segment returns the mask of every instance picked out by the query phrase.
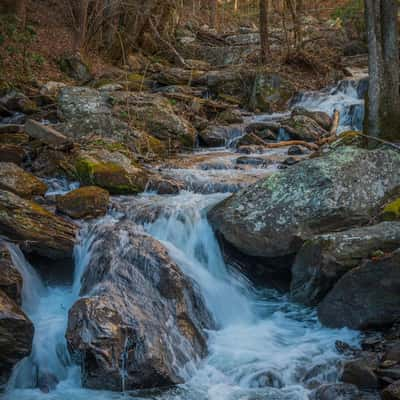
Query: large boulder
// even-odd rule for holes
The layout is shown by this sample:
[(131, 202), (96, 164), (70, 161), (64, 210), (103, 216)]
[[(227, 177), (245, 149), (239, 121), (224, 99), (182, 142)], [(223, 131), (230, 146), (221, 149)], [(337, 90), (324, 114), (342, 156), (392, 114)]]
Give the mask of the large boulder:
[(400, 316), (400, 249), (390, 256), (377, 261), (370, 261), (359, 267), (353, 269), (342, 277), (320, 304), (318, 308), (318, 316), (324, 325), (335, 328), (348, 327), (354, 329), (384, 328), (399, 320)]
[(232, 68), (213, 71), (208, 72), (204, 78), (212, 94), (224, 100), (229, 100), (229, 98), (236, 98), (239, 104), (244, 107), (254, 111), (259, 110), (259, 111), (270, 112), (284, 108), (289, 100), (294, 94), (294, 88), (290, 83), (280, 76), (262, 69), (242, 68)]
[(218, 125), (216, 126), (210, 126), (203, 130), (199, 133), (199, 137), (202, 144), (208, 147), (219, 147), (224, 146), (228, 143), (231, 138), (232, 140), (235, 136), (239, 136), (241, 132), (240, 126), (228, 126)]
[(33, 175), (25, 171), (14, 163), (6, 162), (0, 162), (0, 189), (10, 191), (24, 198), (31, 198), (36, 195), (43, 196), (47, 190), (47, 185)]
[(77, 230), (76, 226), (60, 218), (33, 202), (19, 197), (11, 192), (0, 190), (0, 233), (9, 237), (19, 242), (24, 250), (33, 252), (48, 258), (57, 259), (72, 258), (73, 250)]
[(69, 172), (76, 179), (85, 185), (94, 185), (105, 189), (112, 194), (133, 194), (141, 192), (144, 190), (148, 181), (148, 176), (147, 172), (134, 162), (131, 158), (119, 151), (110, 151), (106, 149), (95, 149), (81, 152), (77, 155)]
[(302, 115), (294, 115), (288, 120), (282, 122), (282, 126), (292, 139), (296, 140), (300, 140), (310, 142), (316, 141), (322, 137), (327, 136), (328, 132), (324, 129), (312, 118), (308, 116)]
[(21, 304), (21, 296), (23, 280), (21, 275), (17, 269), (14, 265), (10, 252), (5, 242), (0, 242), (0, 291), (2, 291), (11, 299), (18, 304)]
[(89, 135), (95, 134), (104, 137), (111, 137), (119, 139), (124, 139), (127, 135), (128, 127), (122, 121), (112, 116), (112, 99), (109, 93), (86, 87), (66, 87), (61, 90), (58, 99), (59, 112), (63, 122), (56, 128), (68, 136), (77, 139), (83, 138)]
[(292, 300), (311, 306), (318, 304), (341, 277), (350, 270), (360, 265), (363, 259), (374, 256), (375, 252), (390, 252), (400, 247), (400, 222), (383, 222), (376, 225), (353, 229), (341, 232), (319, 235), (305, 242), (296, 257), (292, 270), (291, 294)]
[(31, 351), (34, 332), (33, 324), (16, 303), (0, 289), (0, 389), (4, 388), (11, 374), (13, 368), (18, 361), (29, 355)]
[(109, 201), (109, 192), (103, 189), (95, 186), (87, 186), (72, 191), (62, 196), (57, 196), (56, 203), (57, 211), (65, 214), (73, 218), (95, 218), (106, 214)]
[(137, 226), (129, 222), (118, 222), (97, 226), (96, 238), (91, 249), (91, 258), (82, 279), (81, 299), (77, 301), (70, 311), (67, 333), (67, 340), (71, 351), (80, 362), (84, 373), (82, 377), (83, 385), (88, 388), (114, 390), (115, 391), (167, 386), (183, 382), (182, 369), (188, 361), (195, 361), (206, 354), (206, 337), (203, 329), (213, 328), (213, 322), (205, 307), (204, 302), (196, 287), (180, 270), (170, 258), (165, 248), (159, 242), (141, 232)]
[(306, 160), (292, 167), (269, 176), (235, 194), (218, 205), (209, 212), (209, 218), (215, 230), (222, 235), (224, 239), (246, 255), (270, 258), (286, 256), (297, 253), (304, 241), (318, 234), (330, 232), (368, 223), (379, 210), (381, 204), (387, 196), (392, 195), (400, 186), (400, 176), (397, 172), (400, 167), (400, 153), (387, 149), (379, 149), (371, 151), (353, 147), (343, 147), (322, 157)]
[(130, 119), (130, 123), (137, 129), (147, 132), (154, 137), (175, 147), (187, 147), (192, 148), (195, 143), (195, 131), (189, 122), (182, 117), (176, 114), (170, 102), (160, 94), (125, 92), (113, 93), (114, 109), (114, 115), (125, 115)]

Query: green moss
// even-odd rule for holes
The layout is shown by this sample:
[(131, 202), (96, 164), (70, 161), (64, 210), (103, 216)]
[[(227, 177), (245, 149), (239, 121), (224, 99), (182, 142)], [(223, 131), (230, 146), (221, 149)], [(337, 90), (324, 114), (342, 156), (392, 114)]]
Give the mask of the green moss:
[(396, 220), (400, 220), (400, 198), (397, 198), (397, 199), (386, 205), (383, 210), (382, 217), (383, 219), (387, 221)]
[(93, 85), (93, 87), (97, 89), (102, 87), (103, 86), (116, 83), (113, 80), (109, 79), (98, 79)]

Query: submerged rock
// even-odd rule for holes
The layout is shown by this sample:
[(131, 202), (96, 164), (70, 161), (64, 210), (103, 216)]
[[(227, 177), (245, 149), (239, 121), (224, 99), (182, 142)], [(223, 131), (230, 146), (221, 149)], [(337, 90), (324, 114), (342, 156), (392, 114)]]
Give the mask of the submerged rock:
[(302, 247), (296, 257), (292, 270), (291, 296), (293, 300), (310, 306), (318, 304), (339, 279), (348, 271), (360, 265), (363, 259), (373, 256), (376, 251), (385, 252), (390, 252), (400, 247), (400, 222), (384, 222), (379, 224), (362, 228), (357, 228), (341, 232), (321, 235), (308, 240)]
[(0, 289), (0, 390), (4, 387), (10, 377), (13, 368), (17, 362), (30, 354), (31, 350), (34, 331), (33, 324), (16, 303)]
[(77, 189), (62, 196), (58, 196), (56, 201), (57, 211), (65, 214), (73, 218), (95, 218), (106, 214), (109, 201), (109, 193), (105, 190), (101, 188), (93, 186), (88, 186)]
[(0, 189), (10, 191), (24, 198), (31, 198), (36, 195), (43, 196), (47, 190), (47, 185), (33, 175), (25, 171), (14, 163), (8, 162), (0, 162)]
[(137, 226), (128, 222), (119, 222), (97, 227), (96, 238), (91, 250), (91, 258), (82, 279), (81, 299), (77, 301), (70, 311), (67, 333), (67, 340), (71, 351), (81, 363), (84, 373), (82, 380), (85, 387), (96, 389), (106, 389), (115, 391), (167, 386), (183, 382), (182, 368), (189, 362), (197, 360), (206, 354), (206, 338), (204, 329), (213, 328), (213, 322), (205, 307), (204, 302), (195, 285), (184, 275), (170, 258), (165, 248), (157, 241), (139, 231)]
[(360, 393), (356, 386), (354, 385), (343, 383), (336, 383), (334, 384), (326, 384), (322, 385), (311, 394), (310, 399), (315, 400), (360, 400)]
[(38, 254), (51, 259), (71, 258), (72, 256), (76, 233), (76, 226), (56, 216), (35, 203), (31, 201), (23, 199), (8, 191), (0, 190), (0, 233), (5, 235), (19, 242), (24, 250)]
[(318, 316), (324, 325), (335, 328), (348, 327), (354, 329), (384, 328), (399, 320), (400, 316), (400, 251), (398, 250), (392, 255), (376, 261), (370, 261), (359, 267), (353, 269), (342, 277), (320, 304), (318, 308)]
[(303, 161), (297, 165), (272, 175), (246, 188), (219, 204), (209, 212), (209, 218), (214, 228), (218, 232), (230, 243), (244, 254), (265, 257), (281, 257), (296, 253), (301, 247), (304, 241), (318, 234), (334, 231), (368, 223), (372, 217), (378, 213), (381, 203), (400, 186), (400, 176), (397, 172), (400, 167), (400, 153), (385, 148), (371, 151), (350, 147), (343, 147), (322, 157)]

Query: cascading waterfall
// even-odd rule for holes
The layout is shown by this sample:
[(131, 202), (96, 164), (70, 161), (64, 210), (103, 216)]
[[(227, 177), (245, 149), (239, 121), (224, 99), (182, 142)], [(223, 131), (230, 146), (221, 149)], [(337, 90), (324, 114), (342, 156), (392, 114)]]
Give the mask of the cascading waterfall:
[[(136, 392), (128, 395), (131, 400), (150, 398), (161, 400), (240, 400), (276, 399), (306, 400), (312, 387), (321, 382), (335, 382), (338, 377), (338, 365), (342, 357), (334, 350), (337, 339), (356, 346), (359, 334), (348, 330), (332, 330), (324, 328), (318, 322), (315, 311), (289, 302), (286, 296), (271, 289), (257, 290), (242, 275), (225, 264), (216, 238), (206, 218), (207, 210), (228, 196), (223, 193), (203, 194), (184, 191), (174, 196), (141, 195), (138, 199), (145, 205), (161, 205), (155, 217), (142, 225), (147, 233), (163, 243), (176, 263), (200, 288), (208, 307), (218, 324), (218, 330), (209, 333), (209, 356), (193, 369), (188, 368), (192, 373), (185, 384), (165, 391)], [(45, 398), (51, 400), (112, 400), (125, 398), (124, 394), (87, 390), (80, 387), (80, 370), (71, 363), (64, 338), (69, 309), (79, 296), (81, 277), (90, 258), (90, 250), (96, 238), (93, 233), (93, 226), (122, 216), (137, 221), (145, 221), (146, 208), (138, 207), (134, 200), (126, 197), (113, 201), (131, 203), (133, 211), (126, 210), (123, 214), (113, 212), (92, 224), (82, 224), (79, 243), (75, 249), (75, 272), (73, 285), (46, 287), (17, 247), (10, 245), (13, 259), (24, 278), (23, 307), (36, 326), (32, 355), (17, 366), (10, 382), (10, 390), (5, 396), (7, 400), (32, 400)], [(308, 93), (297, 99), (293, 105), (332, 113), (333, 109), (342, 105), (342, 131), (347, 125), (355, 128), (362, 116), (349, 109), (353, 106), (362, 108), (361, 85), (350, 81), (324, 93)], [(59, 383), (47, 396), (35, 388), (40, 374), (50, 381), (53, 376)], [(213, 169), (213, 175), (227, 174), (226, 170)], [(237, 173), (232, 166), (228, 173)], [(205, 178), (211, 172), (203, 170)], [(54, 193), (60, 190), (55, 186)]]

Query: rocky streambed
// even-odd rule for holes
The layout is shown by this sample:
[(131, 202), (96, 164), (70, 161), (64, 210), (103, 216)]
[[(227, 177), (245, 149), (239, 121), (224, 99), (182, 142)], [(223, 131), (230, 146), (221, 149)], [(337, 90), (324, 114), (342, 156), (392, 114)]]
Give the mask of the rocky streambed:
[[(130, 103), (136, 112), (153, 111), (145, 116), (153, 131), (159, 131), (181, 145), (194, 133), (189, 125), (179, 120), (171, 105), (155, 95), (136, 95), (115, 91), (111, 105), (109, 89), (67, 88), (60, 95), (64, 119), (61, 137), (45, 125), (32, 123), (27, 130), (40, 150), (35, 154), (30, 141), (28, 153), (36, 177), (23, 170), (27, 157), (3, 160), (0, 181), (1, 232), (5, 239), (1, 249), (0, 312), (1, 384), (7, 384), (5, 399), (116, 399), (121, 398), (190, 399), (377, 399), (381, 389), (394, 392), (397, 379), (398, 260), (399, 235), (397, 202), (399, 155), (394, 149), (368, 151), (359, 147), (357, 139), (351, 134), (315, 155), (307, 145), (329, 131), (333, 109), (341, 109), (340, 131), (359, 128), (362, 112), (363, 82), (350, 80), (321, 94), (309, 93), (295, 99), (290, 112), (257, 116), (244, 115), (224, 127), (203, 129), (199, 139), (201, 147), (194, 153), (178, 154), (162, 162), (150, 158), (158, 146), (167, 142), (145, 139), (147, 151), (145, 163), (139, 156), (132, 162), (132, 149), (106, 137), (120, 124), (115, 108)], [(302, 140), (306, 145), (273, 149), (267, 146), (288, 138)], [(384, 336), (370, 335), (363, 341), (358, 330), (390, 327)], [(102, 134), (78, 139), (74, 134), (87, 128)], [(68, 179), (42, 179), (62, 170)], [(211, 102), (201, 104), (205, 110), (217, 106)], [(122, 136), (127, 125), (117, 127)], [(144, 137), (138, 134), (136, 144)]]

